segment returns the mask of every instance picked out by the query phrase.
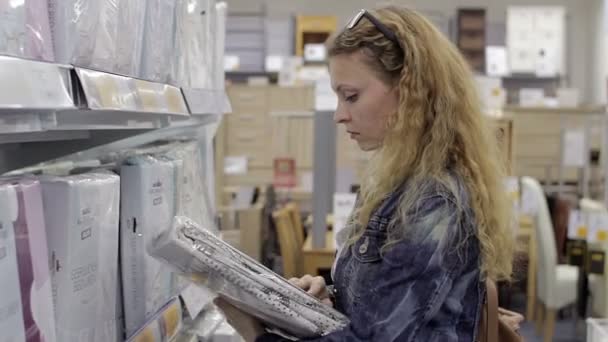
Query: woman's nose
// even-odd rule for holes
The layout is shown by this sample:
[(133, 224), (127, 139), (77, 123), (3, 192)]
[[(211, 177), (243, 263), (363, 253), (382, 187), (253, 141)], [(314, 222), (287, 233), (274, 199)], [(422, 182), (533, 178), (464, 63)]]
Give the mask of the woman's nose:
[(334, 114), (334, 120), (337, 124), (349, 122), (351, 118), (350, 115), (347, 110), (346, 110), (339, 104)]

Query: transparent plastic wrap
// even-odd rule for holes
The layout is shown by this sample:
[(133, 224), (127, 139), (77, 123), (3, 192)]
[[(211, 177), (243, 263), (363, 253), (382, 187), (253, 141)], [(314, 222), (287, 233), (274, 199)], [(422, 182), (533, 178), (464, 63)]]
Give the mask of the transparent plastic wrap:
[(227, 6), (226, 2), (219, 2), (216, 4), (215, 27), (215, 32), (211, 33), (215, 41), (214, 56), (214, 60), (212, 72), (213, 78), (214, 76), (213, 85), (214, 89), (219, 90), (224, 90), (225, 86), (224, 58), (226, 35)]
[[(3, 227), (6, 231), (2, 234), (6, 244), (5, 257), (1, 260), (3, 271), (0, 282), (4, 284), (0, 301), (0, 309), (4, 312), (0, 332), (8, 331), (15, 334), (13, 339), (6, 336), (10, 341), (48, 342), (60, 341), (56, 338), (52, 283), (49, 267), (49, 257), (41, 191), (39, 182), (32, 180), (20, 180), (13, 178), (0, 180), (0, 213)], [(20, 297), (14, 298), (5, 286), (11, 275), (5, 271), (12, 266), (5, 264), (10, 261), (12, 253), (16, 253)], [(8, 301), (12, 301), (8, 307), (3, 305)], [(12, 234), (14, 241), (10, 240)], [(18, 302), (18, 306), (13, 305)]]
[(26, 14), (26, 36), (25, 55), (30, 58), (38, 60), (49, 61), (54, 61), (54, 57), (52, 36), (50, 26), (48, 0), (25, 0)]
[(91, 67), (96, 44), (97, 31), (99, 20), (100, 0), (49, 0), (50, 23), (54, 46), (55, 60), (60, 63), (71, 64), (83, 67)]
[(118, 35), (119, 17), (119, 3), (126, 1), (133, 1), (131, 0), (98, 0), (98, 24), (95, 36), (93, 38), (95, 41), (95, 46), (90, 67), (94, 69), (110, 72), (115, 72), (114, 69), (116, 61), (116, 52)]
[(162, 308), (138, 331), (128, 339), (128, 342), (140, 342), (144, 341), (165, 342), (173, 341), (174, 337), (177, 336), (182, 328), (183, 320), (183, 311), (179, 299), (175, 298)]
[(66, 342), (77, 341), (108, 342), (121, 341), (122, 328), (120, 304), (118, 252), (120, 178), (116, 175), (105, 171), (60, 177), (41, 177), (45, 221), (47, 226), (49, 253), (52, 266), (52, 275), (55, 309), (56, 330), (58, 341)]
[(135, 156), (125, 159), (120, 167), (121, 183), (121, 228), (120, 232), (121, 240), (121, 263), (124, 300), (123, 304), (126, 330), (127, 336), (131, 336), (147, 322), (157, 311), (179, 293), (174, 275), (169, 268), (163, 265), (146, 253), (146, 247), (158, 233), (170, 228), (175, 210), (175, 189), (176, 171), (175, 166), (172, 162), (160, 160), (151, 156)]
[(119, 4), (118, 17), (118, 26), (116, 42), (116, 59), (115, 72), (124, 75), (138, 78), (142, 54), (145, 18), (146, 2), (129, 0), (121, 0)]
[(143, 49), (141, 63), (141, 78), (153, 81), (165, 83), (170, 81), (171, 77), (171, 68), (174, 51), (175, 13), (176, 0), (148, 0), (145, 13), (145, 25), (143, 39)]
[(170, 265), (179, 273), (199, 285), (204, 286), (239, 308), (260, 319), (268, 325), (281, 331), (288, 335), (300, 338), (322, 336), (345, 327), (349, 320), (342, 314), (323, 304), (315, 298), (291, 284), (281, 277), (221, 240), (207, 230), (186, 217), (175, 217), (172, 228), (158, 235), (148, 247), (150, 254)]
[(176, 11), (175, 44), (175, 54), (174, 58), (175, 76), (174, 82), (180, 86), (186, 88), (209, 88), (211, 83), (210, 70), (212, 59), (213, 46), (209, 44), (210, 26), (211, 24), (210, 19), (213, 15), (211, 4), (216, 2), (211, 0), (178, 0)]
[(21, 57), (25, 56), (26, 34), (25, 30), (26, 26), (26, 11), (23, 1), (14, 1), (2, 0), (0, 3), (0, 54), (4, 54)]
[(200, 225), (206, 227), (215, 234), (219, 234), (219, 230), (216, 226), (210, 203), (208, 187), (205, 181), (200, 145), (197, 141), (181, 143), (173, 146), (167, 151), (166, 155), (172, 158), (182, 160), (183, 162), (183, 174), (182, 181), (180, 185), (180, 196), (176, 215), (188, 217)]

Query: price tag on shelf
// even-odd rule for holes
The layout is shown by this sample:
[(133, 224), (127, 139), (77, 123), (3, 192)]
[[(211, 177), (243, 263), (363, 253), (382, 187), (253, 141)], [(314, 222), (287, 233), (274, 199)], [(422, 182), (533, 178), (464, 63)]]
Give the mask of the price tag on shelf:
[(135, 80), (135, 84), (138, 97), (142, 107), (142, 111), (151, 112), (163, 113), (167, 111), (166, 104), (163, 103), (162, 98), (158, 95), (161, 95), (160, 88), (164, 85), (156, 84), (151, 82), (147, 82), (142, 80)]
[(180, 89), (176, 87), (170, 86), (165, 86), (165, 97), (169, 113), (180, 114), (189, 114), (189, 112), (185, 102), (185, 99)]

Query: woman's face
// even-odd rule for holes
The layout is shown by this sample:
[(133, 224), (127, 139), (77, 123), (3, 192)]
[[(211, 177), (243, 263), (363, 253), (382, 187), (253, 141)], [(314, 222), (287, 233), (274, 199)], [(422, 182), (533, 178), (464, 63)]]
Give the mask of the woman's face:
[(392, 87), (383, 82), (364, 62), (365, 56), (360, 52), (348, 55), (339, 55), (330, 58), (329, 65), (332, 87), (338, 97), (338, 106), (334, 116), (335, 123), (343, 123), (352, 140), (356, 141), (362, 150), (367, 151), (377, 149), (381, 145), (386, 132), (386, 123), (389, 116), (397, 111), (399, 98), (396, 87)]

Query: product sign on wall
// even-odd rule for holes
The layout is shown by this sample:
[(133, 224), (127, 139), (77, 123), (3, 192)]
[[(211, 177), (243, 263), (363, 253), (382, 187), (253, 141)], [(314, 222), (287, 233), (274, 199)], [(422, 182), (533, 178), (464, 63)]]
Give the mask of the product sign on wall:
[(294, 158), (276, 158), (273, 163), (274, 167), (274, 172), (273, 183), (275, 187), (286, 187), (291, 188), (296, 186), (296, 166)]
[(510, 69), (512, 73), (532, 73), (541, 77), (550, 77), (565, 74), (565, 59), (564, 54), (565, 46), (565, 20), (566, 16), (564, 7), (556, 6), (510, 6), (507, 12), (507, 45)]

